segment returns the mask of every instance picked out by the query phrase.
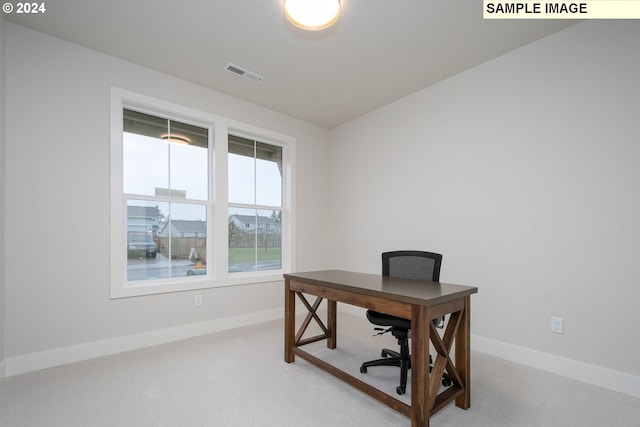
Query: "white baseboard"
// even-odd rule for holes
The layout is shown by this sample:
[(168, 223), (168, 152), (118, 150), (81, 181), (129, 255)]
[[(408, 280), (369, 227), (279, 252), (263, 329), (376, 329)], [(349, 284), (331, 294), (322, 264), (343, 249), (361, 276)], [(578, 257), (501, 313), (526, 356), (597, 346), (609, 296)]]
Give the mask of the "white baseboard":
[(635, 397), (640, 399), (640, 377), (570, 359), (483, 337), (472, 335), (471, 340), (471, 346), (472, 350), (492, 355), (507, 360), (559, 375)]
[[(542, 370), (635, 397), (640, 399), (640, 377), (566, 358), (475, 335), (471, 336), (471, 349), (510, 361)], [(339, 311), (364, 318), (366, 309), (344, 304), (339, 304)]]
[(252, 325), (283, 318), (284, 312), (282, 308), (263, 311), (219, 319), (160, 330), (99, 341), (81, 344), (8, 358), (0, 364), (0, 379), (4, 373), (7, 377), (48, 368), (95, 358), (185, 339), (240, 327)]

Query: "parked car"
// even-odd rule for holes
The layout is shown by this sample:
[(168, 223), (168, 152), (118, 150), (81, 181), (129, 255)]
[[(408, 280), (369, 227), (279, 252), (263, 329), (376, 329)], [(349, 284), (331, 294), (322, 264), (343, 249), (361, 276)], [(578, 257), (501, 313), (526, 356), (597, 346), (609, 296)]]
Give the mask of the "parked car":
[(134, 233), (130, 233), (127, 240), (128, 250), (128, 257), (138, 257), (145, 256), (148, 258), (156, 258), (157, 250), (156, 244), (150, 234), (142, 233), (138, 234)]

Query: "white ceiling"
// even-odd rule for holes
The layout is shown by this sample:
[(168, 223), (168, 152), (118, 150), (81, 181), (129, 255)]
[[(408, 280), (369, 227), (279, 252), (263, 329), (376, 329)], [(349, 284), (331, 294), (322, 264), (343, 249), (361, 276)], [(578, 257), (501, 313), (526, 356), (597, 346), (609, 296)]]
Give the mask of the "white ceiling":
[[(334, 26), (320, 32), (305, 32), (287, 22), (283, 15), (281, 0), (46, 0), (46, 13), (39, 15), (4, 14), (6, 20), (154, 69), (327, 128), (332, 128), (395, 100), (571, 25), (577, 21), (549, 20), (482, 20), (482, 0), (342, 0), (342, 16)], [(246, 80), (223, 70), (228, 61), (265, 77), (261, 84)]]

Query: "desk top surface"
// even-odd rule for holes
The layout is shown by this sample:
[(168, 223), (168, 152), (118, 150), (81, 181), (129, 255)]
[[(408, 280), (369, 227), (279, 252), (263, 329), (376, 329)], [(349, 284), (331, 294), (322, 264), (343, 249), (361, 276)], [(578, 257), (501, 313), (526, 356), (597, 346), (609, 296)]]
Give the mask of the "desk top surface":
[(421, 305), (432, 306), (473, 294), (478, 292), (478, 287), (404, 279), (386, 276), (338, 270), (323, 270), (318, 271), (283, 274), (286, 279), (323, 286), (329, 288), (361, 294), (381, 297), (387, 299)]

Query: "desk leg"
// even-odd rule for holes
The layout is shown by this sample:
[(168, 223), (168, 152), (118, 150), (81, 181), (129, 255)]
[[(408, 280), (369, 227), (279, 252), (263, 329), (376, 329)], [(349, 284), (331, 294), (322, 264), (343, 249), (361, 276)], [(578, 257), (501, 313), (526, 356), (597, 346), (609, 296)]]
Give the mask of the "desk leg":
[(412, 306), (412, 325), (411, 371), (411, 415), (412, 427), (429, 427), (430, 403), (431, 399), (429, 394), (430, 387), (429, 360), (430, 330), (428, 308), (423, 306)]
[(294, 362), (295, 358), (294, 350), (295, 334), (295, 292), (290, 290), (290, 283), (289, 279), (285, 279), (285, 292), (284, 335), (284, 358), (285, 362), (290, 363)]
[(337, 337), (336, 339), (337, 332), (337, 305), (336, 301), (332, 300), (327, 300), (327, 321), (328, 325), (329, 335), (327, 342), (327, 347), (330, 349), (335, 349), (337, 345)]
[(470, 407), (470, 296), (465, 296), (465, 305), (460, 323), (455, 340), (455, 364), (457, 371), (461, 378), (464, 385), (464, 393), (456, 399), (456, 406), (466, 410)]

